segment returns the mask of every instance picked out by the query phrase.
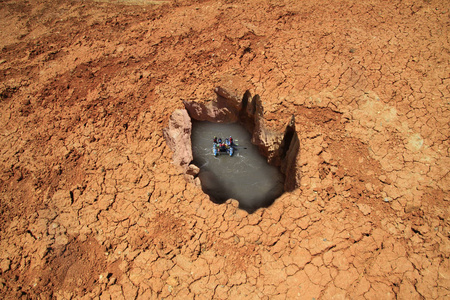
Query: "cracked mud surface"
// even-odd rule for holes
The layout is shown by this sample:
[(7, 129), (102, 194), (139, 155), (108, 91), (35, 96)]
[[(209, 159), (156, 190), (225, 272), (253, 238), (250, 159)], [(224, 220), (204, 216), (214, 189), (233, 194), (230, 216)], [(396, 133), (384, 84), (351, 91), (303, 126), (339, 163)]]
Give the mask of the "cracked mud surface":
[[(0, 2), (0, 150), (0, 295), (7, 299), (27, 298), (144, 299), (155, 298), (278, 299), (349, 299), (444, 299), (450, 297), (449, 151), (450, 91), (449, 1), (404, 1), (398, 2), (348, 1), (111, 1), (5, 1)], [(277, 199), (272, 206), (250, 214), (238, 209), (235, 200), (217, 206), (172, 163), (172, 154), (161, 133), (174, 109), (183, 107), (183, 101), (212, 101), (215, 87), (220, 85), (240, 97), (247, 91), (261, 96), (267, 128), (280, 131), (294, 114), (301, 149), (296, 159), (299, 187)]]

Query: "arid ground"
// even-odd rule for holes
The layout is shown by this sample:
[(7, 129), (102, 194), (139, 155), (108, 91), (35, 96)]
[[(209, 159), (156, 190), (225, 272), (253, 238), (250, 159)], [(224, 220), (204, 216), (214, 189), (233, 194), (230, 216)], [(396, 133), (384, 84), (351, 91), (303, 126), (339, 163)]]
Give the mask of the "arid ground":
[[(445, 0), (387, 1), (258, 0), (148, 1), (4, 0), (0, 2), (0, 298), (7, 299), (193, 299), (450, 299), (450, 144), (450, 2)], [(295, 116), (295, 127), (300, 143), (295, 168), (298, 179), (295, 189), (282, 195), (273, 205), (250, 214), (238, 208), (235, 200), (215, 205), (199, 187), (186, 181), (184, 172), (174, 162), (162, 133), (174, 109), (183, 108), (183, 101), (207, 102), (215, 99), (214, 87), (224, 86), (240, 97), (247, 92), (261, 97), (266, 127), (280, 130)]]

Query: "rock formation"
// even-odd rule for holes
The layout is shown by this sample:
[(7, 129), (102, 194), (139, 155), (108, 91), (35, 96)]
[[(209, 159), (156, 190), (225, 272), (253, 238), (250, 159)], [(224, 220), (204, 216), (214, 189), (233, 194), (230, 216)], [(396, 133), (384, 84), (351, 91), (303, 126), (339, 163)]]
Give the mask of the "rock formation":
[[(295, 128), (295, 118), (294, 114), (283, 132), (278, 132), (268, 129), (265, 125), (263, 106), (258, 95), (252, 97), (249, 91), (244, 92), (243, 97), (239, 97), (238, 93), (219, 86), (214, 89), (218, 99), (204, 103), (198, 103), (194, 101), (185, 101), (183, 102), (191, 118), (200, 121), (204, 121), (224, 123), (241, 122), (252, 134), (252, 142), (259, 147), (261, 154), (267, 157), (268, 163), (281, 167), (282, 173), (286, 175), (286, 179), (285, 190), (290, 191), (296, 188), (300, 179), (296, 167), (296, 159), (300, 146), (298, 137)], [(184, 149), (188, 148), (185, 143), (191, 141), (185, 138), (181, 139), (176, 138), (179, 134), (171, 128), (182, 128), (187, 126), (183, 124), (188, 120), (178, 117), (180, 111), (176, 110), (169, 121), (169, 128), (165, 130), (165, 135), (169, 140), (168, 145), (174, 152), (174, 162), (178, 164), (182, 161), (184, 165), (192, 156), (192, 152), (186, 152)], [(187, 156), (182, 159), (179, 157), (183, 152)], [(180, 143), (180, 147), (175, 145)]]
[(191, 120), (186, 110), (182, 109), (176, 109), (172, 114), (169, 120), (168, 127), (163, 130), (163, 132), (166, 142), (169, 147), (173, 152), (173, 160), (176, 165), (180, 165), (186, 172), (190, 162), (193, 160), (191, 142), (191, 137), (192, 125)]

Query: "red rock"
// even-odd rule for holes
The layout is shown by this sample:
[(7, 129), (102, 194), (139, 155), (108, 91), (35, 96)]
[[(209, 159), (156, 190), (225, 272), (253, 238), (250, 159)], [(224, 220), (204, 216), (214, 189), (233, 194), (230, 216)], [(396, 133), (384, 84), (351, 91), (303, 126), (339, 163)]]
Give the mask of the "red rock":
[(169, 126), (164, 132), (164, 136), (166, 140), (167, 145), (171, 148), (174, 153), (173, 158), (174, 163), (183, 167), (187, 168), (193, 158), (192, 153), (191, 144), (191, 140), (190, 136), (192, 128), (191, 120), (186, 110), (180, 109), (173, 112), (169, 121)]

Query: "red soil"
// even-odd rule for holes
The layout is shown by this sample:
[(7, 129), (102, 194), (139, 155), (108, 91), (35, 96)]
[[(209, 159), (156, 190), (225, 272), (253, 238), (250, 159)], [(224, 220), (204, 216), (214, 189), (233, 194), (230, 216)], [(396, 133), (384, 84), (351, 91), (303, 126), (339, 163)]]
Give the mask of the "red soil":
[[(449, 1), (229, 1), (47, 1), (4, 0), (0, 4), (0, 213), (0, 294), (2, 298), (70, 298), (131, 299), (165, 298), (270, 299), (280, 298), (319, 299), (444, 299), (450, 297), (449, 150), (450, 98)], [(267, 128), (282, 130), (294, 114), (301, 148), (297, 160), (299, 187), (277, 199), (273, 205), (250, 215), (238, 209), (235, 200), (217, 206), (174, 165), (162, 133), (173, 110), (183, 107), (182, 100), (205, 102), (215, 98), (213, 90), (218, 84), (241, 96), (247, 91), (261, 96)]]

